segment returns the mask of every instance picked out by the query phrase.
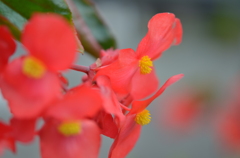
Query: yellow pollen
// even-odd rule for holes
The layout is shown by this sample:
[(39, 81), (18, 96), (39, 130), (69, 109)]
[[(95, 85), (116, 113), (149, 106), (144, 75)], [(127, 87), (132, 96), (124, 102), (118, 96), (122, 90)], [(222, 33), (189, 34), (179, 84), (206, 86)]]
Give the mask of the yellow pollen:
[(23, 65), (22, 69), (23, 73), (29, 77), (37, 79), (41, 78), (44, 74), (46, 70), (46, 69), (43, 63), (37, 59), (33, 57), (29, 56), (30, 57), (26, 57), (23, 61)]
[(135, 120), (136, 123), (142, 125), (142, 126), (145, 125), (149, 124), (151, 122), (151, 118), (150, 115), (151, 115), (148, 110), (144, 109), (146, 110), (144, 110), (136, 115)]
[(149, 74), (152, 70), (151, 66), (152, 68), (153, 66), (153, 64), (150, 57), (149, 59), (149, 56), (143, 56), (139, 61), (140, 73), (143, 74)]
[(81, 123), (79, 122), (65, 122), (61, 123), (58, 127), (58, 131), (65, 136), (71, 136), (78, 135), (80, 133), (82, 129), (81, 128)]

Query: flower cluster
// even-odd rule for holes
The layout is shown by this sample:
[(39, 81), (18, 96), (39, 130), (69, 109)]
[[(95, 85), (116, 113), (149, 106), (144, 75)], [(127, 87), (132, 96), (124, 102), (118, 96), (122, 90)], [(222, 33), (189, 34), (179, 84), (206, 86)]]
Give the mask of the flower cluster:
[[(151, 122), (150, 112), (146, 109), (153, 100), (163, 93), (166, 88), (184, 76), (182, 74), (176, 75), (170, 78), (158, 89), (159, 82), (156, 76), (153, 61), (160, 57), (162, 53), (172, 45), (176, 45), (181, 42), (182, 34), (182, 27), (179, 19), (174, 14), (168, 13), (160, 13), (152, 17), (148, 24), (148, 31), (145, 37), (140, 42), (136, 51), (132, 49), (108, 50), (102, 50), (100, 58), (94, 63), (88, 67), (73, 64), (77, 51), (78, 44), (74, 28), (59, 15), (51, 14), (34, 14), (24, 28), (21, 38), (21, 42), (28, 54), (16, 58), (12, 60), (9, 59), (15, 51), (16, 44), (11, 34), (6, 27), (0, 25), (0, 87), (3, 97), (7, 100), (12, 116), (9, 124), (0, 121), (0, 149), (8, 148), (15, 152), (15, 142), (18, 141), (26, 143), (31, 142), (36, 135), (40, 138), (40, 148), (42, 158), (94, 158), (98, 157), (102, 134), (115, 140), (114, 141), (109, 152), (109, 158), (124, 158), (132, 149), (138, 140), (142, 126)], [(71, 89), (67, 88), (68, 83), (61, 73), (68, 69), (73, 69), (84, 72), (88, 75), (82, 78), (82, 83)], [(40, 118), (45, 121), (40, 130), (36, 130), (35, 126)]]

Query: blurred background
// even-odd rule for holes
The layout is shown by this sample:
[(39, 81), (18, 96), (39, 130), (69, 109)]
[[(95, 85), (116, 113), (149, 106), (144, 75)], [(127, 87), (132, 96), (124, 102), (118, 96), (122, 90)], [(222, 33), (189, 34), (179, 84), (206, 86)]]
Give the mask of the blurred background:
[[(152, 120), (151, 124), (143, 127), (141, 136), (137, 144), (127, 158), (144, 158), (146, 157), (159, 158), (239, 158), (240, 140), (239, 138), (239, 144), (232, 145), (231, 139), (227, 136), (225, 128), (218, 127), (225, 123), (219, 121), (227, 106), (239, 105), (240, 95), (240, 90), (237, 86), (240, 82), (240, 0), (221, 1), (217, 0), (191, 0), (193, 1), (161, 0), (95, 0), (94, 3), (105, 21), (115, 36), (119, 48), (131, 48), (136, 49), (137, 45), (147, 32), (147, 25), (148, 21), (153, 15), (163, 12), (169, 12), (173, 13), (181, 20), (183, 27), (183, 38), (182, 43), (178, 46), (173, 46), (163, 54), (161, 58), (154, 63), (161, 85), (170, 77), (177, 74), (183, 73), (186, 76), (181, 80), (166, 90), (165, 93), (152, 103), (149, 109), (152, 114)], [(18, 144), (18, 155), (14, 155), (7, 151), (2, 158), (39, 158), (38, 139), (33, 144), (29, 146)], [(78, 72), (70, 71), (66, 73), (72, 86), (76, 85), (80, 83), (82, 74)], [(106, 158), (112, 141), (112, 140), (103, 136), (103, 143), (100, 155), (100, 158)], [(80, 55), (77, 63), (83, 65), (87, 66), (96, 61), (89, 54)], [(1, 97), (0, 101), (1, 107), (0, 115), (7, 120), (10, 116), (5, 102)], [(236, 123), (240, 134), (240, 117)], [(21, 45), (17, 52), (22, 53)], [(231, 104), (234, 99), (234, 105)]]

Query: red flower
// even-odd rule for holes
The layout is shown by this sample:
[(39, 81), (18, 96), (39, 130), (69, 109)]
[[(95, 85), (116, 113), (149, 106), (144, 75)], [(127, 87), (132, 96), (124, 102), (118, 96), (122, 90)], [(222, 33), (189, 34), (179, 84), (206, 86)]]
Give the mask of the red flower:
[(42, 158), (94, 158), (98, 157), (98, 154), (100, 146), (100, 142), (101, 138), (100, 135), (100, 131), (97, 125), (93, 121), (85, 119), (81, 120), (74, 120), (62, 121), (53, 119), (51, 120), (46, 120), (46, 123), (41, 130), (39, 134), (40, 136), (40, 142), (41, 152)]
[(83, 84), (68, 91), (65, 96), (61, 99), (55, 102), (48, 110), (44, 116), (46, 122), (39, 134), (40, 138), (41, 150), (42, 158), (51, 158), (55, 157), (60, 158), (85, 158), (87, 157), (92, 158), (97, 158), (100, 146), (100, 130), (95, 122), (91, 119), (95, 118), (96, 114), (102, 109), (102, 101), (101, 96), (98, 90), (91, 87), (87, 84)]
[(55, 97), (59, 96), (61, 92), (61, 88), (57, 74), (58, 71), (67, 69), (74, 60), (77, 47), (74, 31), (69, 25), (61, 16), (53, 14), (35, 14), (26, 25), (22, 34), (22, 42), (25, 47), (29, 51), (30, 55), (19, 58), (8, 64), (0, 79), (0, 84), (3, 96), (8, 100), (11, 111), (17, 118), (30, 118), (39, 116), (43, 111)]
[(148, 124), (151, 120), (150, 114), (148, 110), (146, 110), (147, 106), (156, 98), (164, 92), (166, 88), (177, 81), (183, 77), (183, 74), (179, 74), (174, 76), (167, 80), (165, 84), (151, 97), (148, 99), (141, 101), (133, 101), (132, 103), (132, 107), (131, 111), (127, 114), (125, 121), (120, 129), (119, 133), (111, 147), (109, 155), (109, 158), (123, 158), (127, 156), (127, 155), (132, 149), (135, 145), (140, 135), (141, 126)]
[(56, 75), (47, 71), (40, 79), (35, 79), (27, 77), (22, 71), (22, 67), (24, 58), (15, 59), (15, 60), (7, 66), (2, 75), (2, 80), (0, 80), (0, 84), (4, 98), (8, 100), (9, 106), (11, 111), (15, 117), (22, 118), (27, 118), (36, 117), (40, 115), (42, 111), (46, 108), (51, 100), (60, 94), (60, 84), (58, 79)]
[[(119, 50), (118, 60), (110, 64), (111, 65), (101, 67), (96, 75), (106, 75), (110, 78), (112, 85), (113, 90), (120, 95), (125, 95), (130, 92), (134, 99), (141, 99), (151, 94), (155, 91), (158, 86), (158, 81), (154, 71), (153, 70), (153, 65), (152, 60), (154, 60), (161, 56), (162, 52), (169, 48), (173, 44), (178, 44), (181, 42), (182, 34), (182, 28), (179, 19), (175, 18), (174, 14), (168, 13), (163, 13), (155, 15), (149, 22), (148, 25), (149, 30), (145, 37), (141, 41), (136, 51), (129, 49), (125, 49)], [(142, 87), (145, 87), (143, 92)]]
[(224, 105), (222, 109), (217, 113), (215, 122), (216, 131), (216, 135), (217, 133), (222, 144), (225, 148), (223, 148), (232, 151), (230, 152), (235, 151), (239, 154), (240, 144), (240, 100), (239, 96), (240, 88), (240, 76), (237, 76), (231, 83), (231, 88), (229, 92), (228, 90), (228, 98), (224, 99), (227, 101), (222, 105)]
[(173, 94), (162, 103), (161, 104), (165, 108), (161, 109), (162, 113), (163, 114), (158, 117), (160, 118), (160, 122), (164, 124), (167, 127), (179, 133), (179, 130), (184, 131), (188, 129), (189, 129), (189, 127), (194, 125), (194, 123), (199, 115), (205, 98), (202, 92), (198, 92), (195, 90), (191, 90), (186, 87), (182, 88), (179, 89), (182, 89), (175, 94), (176, 95)]
[(11, 34), (7, 28), (8, 27), (2, 26), (0, 26), (0, 36), (1, 34), (0, 39), (0, 72), (2, 71), (7, 64), (8, 62), (9, 57), (13, 54), (16, 48), (16, 45), (13, 38)]
[(73, 28), (68, 24), (66, 20), (62, 17), (56, 14), (34, 14), (25, 27), (22, 34), (22, 43), (29, 52), (33, 57), (39, 60), (46, 66), (48, 70), (54, 72), (68, 69), (73, 63), (76, 56), (77, 46), (76, 37)]

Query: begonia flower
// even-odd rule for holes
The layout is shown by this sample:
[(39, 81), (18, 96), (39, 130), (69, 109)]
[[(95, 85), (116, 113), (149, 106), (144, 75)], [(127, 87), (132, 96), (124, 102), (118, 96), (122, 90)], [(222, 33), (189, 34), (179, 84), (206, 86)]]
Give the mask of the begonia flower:
[(96, 123), (95, 123), (93, 119), (102, 108), (102, 99), (99, 90), (92, 87), (87, 83), (84, 84), (71, 89), (60, 99), (54, 102), (47, 110), (44, 115), (45, 120), (45, 124), (39, 133), (40, 138), (41, 152), (42, 158), (50, 158), (54, 157), (63, 158), (85, 158), (87, 157), (92, 158), (96, 158), (98, 154), (100, 145), (100, 130)]
[(43, 127), (39, 132), (41, 153), (42, 158), (55, 158), (53, 157), (60, 158), (97, 158), (99, 153), (100, 143), (101, 138), (100, 135), (100, 131), (96, 123), (92, 121), (87, 119), (77, 120), (68, 120), (62, 121), (54, 119), (48, 119)]
[(34, 14), (24, 28), (21, 41), (23, 45), (29, 53), (29, 55), (17, 58), (7, 65), (0, 79), (0, 85), (4, 98), (8, 101), (10, 109), (14, 116), (20, 118), (30, 118), (39, 116), (48, 105), (49, 107), (49, 103), (61, 94), (61, 87), (57, 72), (66, 69), (70, 67), (75, 58), (77, 47), (76, 37), (73, 29), (62, 16), (54, 14)]
[(112, 145), (110, 150), (109, 157), (110, 158), (122, 158), (126, 157), (128, 153), (132, 150), (136, 143), (140, 135), (141, 127), (150, 123), (151, 119), (150, 114), (150, 112), (146, 109), (151, 102), (164, 92), (167, 87), (176, 82), (183, 77), (183, 74), (179, 74), (171, 77), (165, 83), (153, 96), (145, 100), (137, 101), (139, 100), (134, 100), (132, 103), (132, 108), (130, 111), (126, 116), (125, 122), (120, 129), (119, 133)]
[[(118, 60), (106, 66), (101, 67), (97, 73), (97, 76), (101, 75), (105, 75), (109, 77), (111, 81), (113, 90), (120, 96), (124, 96), (130, 92), (134, 99), (141, 99), (153, 93), (157, 89), (158, 85), (158, 80), (155, 73), (153, 69), (153, 62), (151, 62), (161, 56), (162, 52), (166, 50), (173, 44), (178, 44), (181, 42), (182, 34), (182, 27), (179, 19), (175, 18), (175, 15), (170, 13), (161, 13), (157, 14), (151, 18), (148, 24), (148, 32), (139, 44), (136, 52), (132, 49), (123, 49), (119, 50)], [(143, 92), (142, 87), (145, 87)]]
[(240, 100), (239, 96), (240, 88), (240, 81), (239, 83), (240, 76), (236, 76), (236, 77), (231, 83), (231, 87), (230, 91), (227, 92), (228, 96), (223, 104), (221, 111), (217, 111), (217, 115), (215, 117), (214, 123), (215, 129), (220, 141), (222, 146), (226, 149), (231, 151), (231, 152), (235, 151), (239, 154), (240, 144)]
[(185, 87), (183, 88), (179, 88), (182, 89), (164, 100), (161, 104), (164, 107), (159, 111), (163, 114), (159, 116), (159, 120), (166, 128), (170, 128), (170, 129), (179, 133), (179, 131), (185, 131), (194, 125), (194, 121), (196, 123), (197, 119), (200, 115), (203, 105), (205, 99), (202, 93), (190, 88)]

